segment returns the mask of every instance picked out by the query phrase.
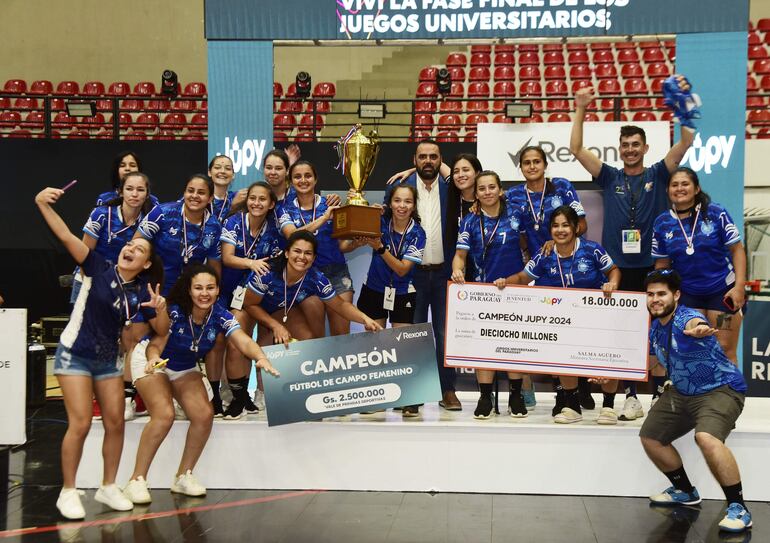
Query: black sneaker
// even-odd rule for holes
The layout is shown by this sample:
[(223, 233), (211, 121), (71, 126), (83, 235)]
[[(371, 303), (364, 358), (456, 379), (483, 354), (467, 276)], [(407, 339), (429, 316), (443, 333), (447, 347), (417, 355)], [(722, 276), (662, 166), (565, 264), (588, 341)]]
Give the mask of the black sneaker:
[(552, 410), (552, 417), (554, 417), (561, 412), (564, 407), (567, 407), (566, 398), (565, 394), (563, 390), (557, 390), (555, 398), (555, 405)]
[(585, 385), (579, 386), (578, 394), (580, 405), (583, 409), (591, 410), (595, 409), (595, 401), (591, 394), (591, 390), (590, 383), (585, 382)]
[(221, 418), (223, 415), (224, 411), (221, 399), (213, 399), (211, 403), (212, 403), (213, 410), (214, 414), (214, 418)]
[(481, 394), (478, 401), (476, 408), (473, 415), (475, 419), (484, 420), (489, 419), (491, 415), (493, 408), (493, 399), (492, 394)]
[(233, 397), (232, 401), (222, 415), (224, 420), (237, 420), (241, 418), (244, 414), (244, 405), (243, 401)]
[(402, 409), (402, 416), (408, 418), (413, 418), (419, 416), (419, 406), (415, 405), (410, 406), (404, 406)]
[(528, 412), (526, 406), (523, 396), (520, 394), (509, 394), (509, 415), (514, 418), (524, 418), (528, 416)]
[(250, 396), (247, 396), (246, 399), (244, 408), (247, 414), (255, 414), (259, 412), (259, 409), (253, 401)]

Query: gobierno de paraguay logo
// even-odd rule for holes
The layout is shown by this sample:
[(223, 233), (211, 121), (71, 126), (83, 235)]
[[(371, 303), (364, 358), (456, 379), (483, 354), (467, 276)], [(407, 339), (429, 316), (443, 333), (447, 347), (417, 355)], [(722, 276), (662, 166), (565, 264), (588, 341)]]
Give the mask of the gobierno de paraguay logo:
[(612, 13), (619, 8), (625, 8), (632, 0), (336, 0), (337, 31), (349, 39), (405, 38), (444, 36), (455, 36), (459, 33), (477, 34), (512, 31), (567, 30), (584, 29), (597, 27), (608, 30), (612, 27)]

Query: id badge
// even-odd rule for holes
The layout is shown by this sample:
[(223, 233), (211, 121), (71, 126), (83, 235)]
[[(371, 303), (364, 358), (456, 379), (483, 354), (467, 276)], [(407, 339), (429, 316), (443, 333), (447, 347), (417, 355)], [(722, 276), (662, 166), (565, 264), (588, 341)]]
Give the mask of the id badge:
[(384, 294), (383, 303), (383, 307), (385, 310), (392, 311), (394, 310), (394, 306), (396, 293), (396, 289), (392, 287), (385, 287)]
[(242, 309), (246, 292), (246, 288), (240, 285), (236, 287), (233, 293), (233, 297), (230, 305), (232, 309), (240, 310)]
[(622, 232), (622, 252), (625, 254), (641, 254), (641, 231), (638, 229), (624, 229)]

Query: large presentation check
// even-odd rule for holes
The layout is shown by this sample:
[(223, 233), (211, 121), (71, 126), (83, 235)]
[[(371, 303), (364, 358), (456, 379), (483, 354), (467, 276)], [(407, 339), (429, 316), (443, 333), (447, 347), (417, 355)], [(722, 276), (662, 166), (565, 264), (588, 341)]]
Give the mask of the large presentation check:
[(491, 284), (470, 283), (462, 285), (450, 283), (447, 296), (446, 343), (445, 366), (501, 370), (514, 372), (577, 375), (633, 380), (647, 380), (649, 318), (645, 293), (615, 292), (609, 298), (597, 290), (513, 286), (500, 290)]

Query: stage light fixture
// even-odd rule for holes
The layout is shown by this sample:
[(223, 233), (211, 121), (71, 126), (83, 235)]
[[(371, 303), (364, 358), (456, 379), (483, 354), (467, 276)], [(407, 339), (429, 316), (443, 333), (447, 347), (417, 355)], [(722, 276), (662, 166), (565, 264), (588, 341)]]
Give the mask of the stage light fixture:
[(506, 116), (509, 118), (527, 118), (531, 117), (532, 113), (532, 104), (528, 103), (506, 103)]
[(176, 96), (178, 93), (178, 76), (173, 70), (167, 69), (162, 72), (161, 93), (168, 96)]
[(436, 75), (436, 82), (439, 93), (443, 95), (448, 95), (451, 91), (451, 87), (452, 83), (451, 74), (446, 68), (440, 68)]
[(311, 93), (312, 80), (310, 74), (305, 71), (301, 71), (296, 74), (295, 80), (296, 94), (297, 98), (305, 99), (309, 97)]
[(91, 117), (95, 115), (96, 111), (95, 102), (87, 100), (68, 100), (66, 103), (67, 112), (70, 117)]

